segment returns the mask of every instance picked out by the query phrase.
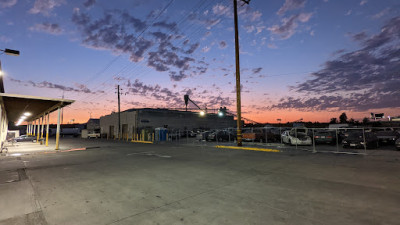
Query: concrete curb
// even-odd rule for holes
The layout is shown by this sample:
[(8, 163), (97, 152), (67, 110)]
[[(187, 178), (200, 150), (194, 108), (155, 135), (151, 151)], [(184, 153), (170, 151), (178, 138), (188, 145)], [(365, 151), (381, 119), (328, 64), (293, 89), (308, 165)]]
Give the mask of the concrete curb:
[(130, 141), (133, 143), (143, 143), (152, 144), (155, 142), (147, 141)]
[(246, 150), (255, 151), (272, 152), (281, 152), (280, 150), (274, 149), (259, 148), (247, 147), (228, 146), (226, 146), (218, 145), (214, 147), (219, 148), (233, 149), (242, 150)]

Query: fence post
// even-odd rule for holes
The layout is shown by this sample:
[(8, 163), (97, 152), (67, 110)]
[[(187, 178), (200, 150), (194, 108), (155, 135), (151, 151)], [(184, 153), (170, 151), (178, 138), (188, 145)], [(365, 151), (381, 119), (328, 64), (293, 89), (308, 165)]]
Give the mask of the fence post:
[(315, 143), (315, 139), (314, 128), (312, 128), (312, 134), (313, 148), (313, 153), (316, 153)]
[(366, 146), (367, 148), (366, 144), (365, 133), (365, 129), (363, 126), (363, 135), (364, 149), (366, 155), (366, 151), (367, 149)]
[(297, 126), (295, 129), (296, 145), (296, 150), (298, 147), (298, 142), (297, 139), (298, 141), (297, 132)]
[[(251, 133), (255, 135), (253, 127), (251, 129)], [(254, 143), (255, 138), (251, 141)], [(254, 135), (254, 137), (255, 137), (255, 136)]]
[(339, 128), (334, 129), (336, 130), (336, 148), (337, 150), (335, 151), (339, 152), (339, 148), (338, 137), (338, 130)]

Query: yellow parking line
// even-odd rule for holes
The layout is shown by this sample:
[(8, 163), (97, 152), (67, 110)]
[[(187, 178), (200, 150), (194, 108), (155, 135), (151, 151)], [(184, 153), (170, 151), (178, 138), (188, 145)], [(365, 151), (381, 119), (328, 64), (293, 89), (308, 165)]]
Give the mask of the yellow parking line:
[(153, 144), (153, 142), (149, 141), (132, 141), (130, 142), (137, 143), (144, 143)]
[(272, 152), (280, 152), (280, 150), (274, 149), (257, 148), (251, 147), (246, 147), (230, 146), (226, 146), (218, 145), (214, 147), (219, 148), (226, 148), (231, 149), (248, 150), (255, 151)]

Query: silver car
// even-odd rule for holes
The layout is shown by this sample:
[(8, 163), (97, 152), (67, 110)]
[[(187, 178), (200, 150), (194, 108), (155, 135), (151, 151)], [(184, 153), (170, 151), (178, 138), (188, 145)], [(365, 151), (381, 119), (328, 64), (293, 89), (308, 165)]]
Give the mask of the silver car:
[(295, 132), (289, 131), (284, 131), (281, 136), (282, 140), (283, 143), (293, 145), (312, 145), (312, 142), (311, 137), (310, 137), (304, 133), (300, 132), (297, 132), (297, 135)]
[(22, 135), (21, 136), (14, 138), (13, 141), (18, 142), (35, 142), (37, 141), (37, 137), (34, 136)]

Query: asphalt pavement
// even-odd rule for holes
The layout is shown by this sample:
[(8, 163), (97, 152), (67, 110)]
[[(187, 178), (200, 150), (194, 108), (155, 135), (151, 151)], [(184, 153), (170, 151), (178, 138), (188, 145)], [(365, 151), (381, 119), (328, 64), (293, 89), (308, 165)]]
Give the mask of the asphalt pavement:
[(170, 143), (146, 144), (100, 140), (84, 140), (77, 138), (62, 139), (61, 151), (53, 151), (53, 141), (48, 148), (35, 143), (26, 143), (10, 148), (9, 153), (0, 156), (0, 225), (37, 224), (41, 225), (66, 224), (78, 225), (83, 224), (115, 225), (130, 224), (318, 224), (399, 224), (400, 192), (400, 151), (382, 151), (367, 155), (329, 154), (309, 152), (287, 147), (277, 146), (280, 152), (268, 152), (215, 148), (212, 144), (202, 145), (194, 145)]

